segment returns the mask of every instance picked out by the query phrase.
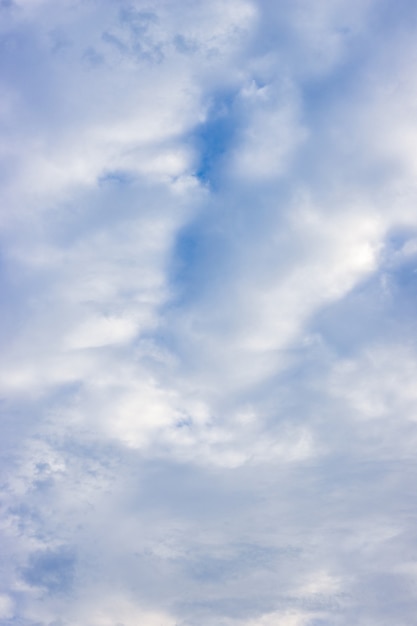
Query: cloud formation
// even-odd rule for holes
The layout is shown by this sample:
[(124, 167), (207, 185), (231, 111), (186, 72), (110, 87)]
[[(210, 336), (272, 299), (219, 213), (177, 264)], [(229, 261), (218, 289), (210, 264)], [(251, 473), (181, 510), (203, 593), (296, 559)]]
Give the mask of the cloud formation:
[(411, 624), (415, 614), (415, 483), (417, 346), (415, 340), (417, 232), (415, 36), (416, 8), (409, 2), (278, 0), (187, 1), (176, 7), (169, 1), (13, 0), (0, 2), (1, 252), (0, 260), (1, 314), (1, 517), (0, 622), (6, 626), (348, 626)]

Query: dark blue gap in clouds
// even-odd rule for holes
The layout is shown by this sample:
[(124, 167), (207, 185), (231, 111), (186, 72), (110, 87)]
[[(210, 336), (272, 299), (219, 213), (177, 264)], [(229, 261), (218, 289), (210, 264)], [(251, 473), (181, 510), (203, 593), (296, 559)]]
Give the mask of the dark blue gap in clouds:
[[(256, 265), (260, 258), (264, 260), (272, 246), (263, 246), (264, 241), (268, 242), (272, 229), (283, 238), (283, 245), (288, 246), (288, 238), (286, 234), (292, 201), (292, 189), (286, 182), (277, 184), (263, 185), (261, 189), (255, 185), (224, 188), (220, 197), (214, 192), (198, 216), (179, 231), (171, 253), (169, 268), (169, 278), (175, 294), (173, 305), (183, 304), (195, 299), (222, 284), (226, 286), (230, 284), (230, 280), (247, 264), (251, 257)], [(283, 262), (285, 263), (285, 252), (283, 252)]]
[(190, 330), (195, 330), (194, 340), (199, 336), (218, 331), (227, 334), (234, 324), (236, 308), (238, 304), (238, 284), (248, 267), (252, 272), (269, 264), (270, 247), (262, 242), (267, 241), (272, 228), (283, 235), (284, 240), (280, 258), (285, 263), (286, 238), (285, 234), (291, 202), (291, 190), (285, 183), (262, 189), (256, 186), (246, 186), (242, 189), (224, 188), (220, 197), (214, 191), (196, 217), (178, 232), (167, 266), (170, 297), (160, 310), (163, 322), (152, 339), (176, 354), (183, 362), (194, 361), (197, 355), (192, 349), (185, 334)]
[(218, 225), (212, 220), (210, 215), (206, 214), (194, 222), (188, 225), (179, 233), (174, 247), (170, 273), (170, 283), (175, 291), (175, 296), (171, 306), (183, 306), (189, 302), (197, 300), (210, 290), (227, 270), (229, 255), (226, 235)]
[(203, 183), (215, 189), (221, 178), (221, 170), (224, 157), (233, 144), (239, 125), (239, 115), (235, 105), (236, 92), (221, 93), (213, 97), (206, 121), (197, 127), (191, 137), (191, 141), (194, 145), (199, 155), (198, 163), (196, 169), (196, 176)]

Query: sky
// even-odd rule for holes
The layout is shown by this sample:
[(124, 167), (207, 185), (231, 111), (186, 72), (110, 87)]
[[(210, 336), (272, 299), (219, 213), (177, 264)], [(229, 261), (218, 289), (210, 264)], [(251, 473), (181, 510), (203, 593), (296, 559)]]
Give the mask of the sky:
[(0, 1), (0, 554), (0, 625), (9, 626), (412, 626), (417, 609), (417, 4), (411, 0), (4, 0)]

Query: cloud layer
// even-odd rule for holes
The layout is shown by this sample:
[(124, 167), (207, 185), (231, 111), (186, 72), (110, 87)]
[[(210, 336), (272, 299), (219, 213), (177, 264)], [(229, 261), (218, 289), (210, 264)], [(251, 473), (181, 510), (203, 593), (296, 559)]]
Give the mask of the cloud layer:
[(6, 626), (375, 626), (412, 623), (416, 606), (415, 453), (417, 442), (417, 348), (415, 339), (417, 243), (415, 24), (417, 11), (412, 2), (270, 0), (187, 1), (176, 7), (168, 1), (12, 0), (0, 2), (0, 172), (1, 400), (1, 517), (0, 622)]

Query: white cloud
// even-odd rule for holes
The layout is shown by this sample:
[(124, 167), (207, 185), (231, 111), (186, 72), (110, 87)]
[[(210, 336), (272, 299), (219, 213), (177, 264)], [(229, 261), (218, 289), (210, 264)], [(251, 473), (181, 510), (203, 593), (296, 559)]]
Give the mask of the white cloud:
[(1, 573), (0, 619), (57, 626), (155, 625), (208, 626), (310, 626), (321, 623), (387, 626), (413, 620), (415, 569), (410, 556), (415, 540), (412, 502), (416, 432), (415, 258), (416, 246), (414, 119), (415, 102), (413, 8), (401, 4), (410, 17), (374, 2), (252, 2), (188, 1), (176, 8), (169, 2), (45, 2), (3, 3), (2, 154), (2, 253), (0, 279), (5, 305), (0, 322), (3, 360), (0, 371), (4, 413), (1, 442), (5, 449), (2, 527), (6, 564)]
[(74, 330), (68, 339), (67, 344), (70, 349), (80, 349), (92, 347), (97, 347), (120, 343), (125, 343), (132, 339), (136, 333), (136, 326), (135, 321), (127, 318), (119, 317), (98, 317), (90, 319)]
[(0, 594), (0, 619), (9, 619), (13, 618), (14, 614), (13, 601), (8, 595)]
[(96, 608), (87, 605), (81, 612), (80, 616), (72, 618), (69, 622), (70, 626), (83, 626), (87, 624), (91, 624), (91, 626), (112, 626), (116, 623), (121, 623), (127, 626), (135, 626), (140, 623), (149, 626), (159, 626), (163, 624), (167, 626), (176, 626), (176, 620), (165, 613), (140, 608), (133, 602), (126, 598), (118, 597), (117, 594), (112, 594), (105, 599), (101, 598), (95, 598)]
[(307, 133), (298, 118), (298, 108), (296, 99), (291, 93), (291, 87), (281, 89), (276, 95), (272, 85), (258, 87), (254, 81), (241, 91), (242, 107), (246, 110), (247, 118), (242, 139), (236, 147), (231, 166), (232, 173), (243, 179), (263, 180), (276, 179), (289, 171), (293, 155), (306, 138)]
[(279, 624), (283, 626), (304, 626), (311, 622), (310, 616), (303, 612), (274, 612), (262, 616), (261, 618), (255, 620), (251, 620), (245, 623), (245, 626), (272, 626), (276, 624)]

